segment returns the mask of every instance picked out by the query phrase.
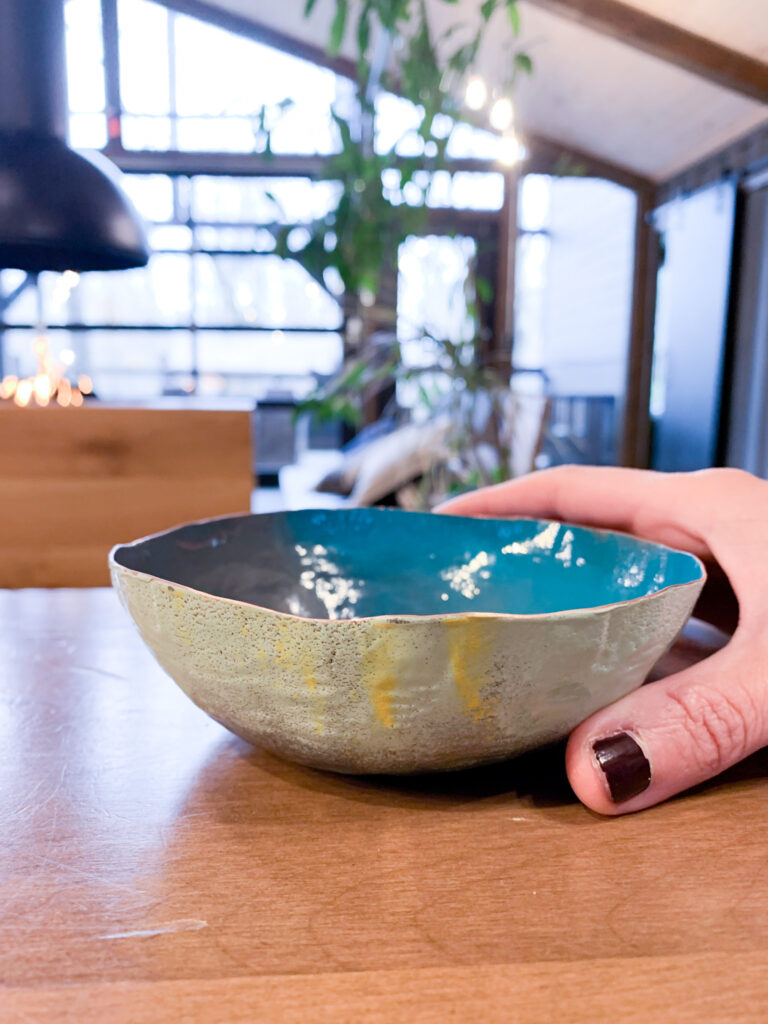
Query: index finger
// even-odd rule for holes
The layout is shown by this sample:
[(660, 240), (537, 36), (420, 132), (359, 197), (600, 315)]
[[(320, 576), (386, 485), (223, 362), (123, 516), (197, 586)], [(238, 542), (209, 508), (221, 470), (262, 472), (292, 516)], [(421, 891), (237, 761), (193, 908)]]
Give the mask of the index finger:
[(705, 558), (710, 553), (706, 539), (706, 513), (692, 501), (686, 501), (684, 510), (674, 484), (680, 477), (650, 471), (609, 467), (564, 466), (538, 472), (504, 483), (463, 495), (440, 506), (437, 511), (444, 514), (492, 517), (518, 516), (564, 520), (585, 525), (620, 530), (674, 547), (683, 548)]

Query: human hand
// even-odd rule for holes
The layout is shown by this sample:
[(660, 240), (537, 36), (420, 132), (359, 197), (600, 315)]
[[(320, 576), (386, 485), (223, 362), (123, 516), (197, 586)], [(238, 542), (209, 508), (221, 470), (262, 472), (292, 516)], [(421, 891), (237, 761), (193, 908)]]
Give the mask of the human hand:
[(458, 497), (439, 508), (440, 513), (476, 516), (549, 518), (622, 531), (695, 553), (706, 562), (711, 577), (694, 614), (736, 630), (726, 646), (699, 664), (640, 688), (587, 718), (571, 733), (566, 750), (566, 768), (571, 785), (582, 802), (599, 813), (615, 815), (644, 809), (710, 778), (768, 744), (768, 483), (739, 470), (717, 469), (684, 474), (665, 474), (641, 470), (568, 466), (548, 470)]

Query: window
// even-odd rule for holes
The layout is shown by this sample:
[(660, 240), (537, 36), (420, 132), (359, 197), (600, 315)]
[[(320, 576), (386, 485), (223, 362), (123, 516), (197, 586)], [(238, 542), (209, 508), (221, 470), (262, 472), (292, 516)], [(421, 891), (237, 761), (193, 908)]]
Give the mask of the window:
[(519, 234), (516, 267), (515, 338), (513, 357), (517, 368), (541, 370), (547, 380), (553, 403), (545, 458), (551, 462), (611, 463), (615, 458), (619, 403), (625, 390), (632, 295), (633, 254), (636, 198), (633, 192), (610, 182), (592, 178), (527, 175), (522, 180), (519, 198)]
[(101, 149), (106, 145), (107, 139), (104, 58), (100, 0), (67, 0), (65, 7), (67, 70), (68, 74), (69, 130), (70, 143), (76, 148), (88, 148)]
[[(333, 374), (341, 362), (341, 310), (337, 299), (297, 263), (270, 254), (272, 235), (257, 224), (281, 218), (277, 197), (282, 196), (300, 216), (313, 217), (327, 205), (331, 183), (286, 179), (172, 178), (162, 175), (129, 175), (123, 180), (149, 225), (154, 252), (146, 269), (76, 275), (40, 274), (38, 285), (44, 321), (52, 328), (50, 341), (54, 354), (64, 352), (74, 371), (91, 375), (100, 398), (134, 398), (196, 390), (200, 394), (260, 398), (273, 389), (296, 398), (310, 391), (317, 377)], [(22, 376), (34, 371), (33, 331), (20, 326), (37, 322), (39, 296), (29, 287), (5, 310), (5, 321), (19, 327), (6, 333), (4, 372)], [(14, 272), (8, 271), (4, 292), (11, 293)]]
[[(153, 255), (147, 268), (117, 273), (39, 276), (39, 294), (26, 287), (4, 311), (4, 373), (29, 374), (35, 367), (33, 326), (43, 312), (53, 356), (92, 378), (98, 395), (114, 399), (145, 399), (168, 392), (256, 398), (275, 393), (295, 398), (338, 369), (342, 358), (341, 280), (333, 271), (315, 281), (298, 262), (276, 257), (270, 225), (308, 223), (330, 211), (338, 196), (339, 184), (300, 173), (264, 175), (265, 125), (269, 127), (272, 152), (298, 159), (332, 155), (339, 143), (331, 112), (349, 103), (354, 84), (330, 70), (150, 0), (65, 0), (70, 142), (76, 147), (103, 149), (114, 157), (151, 151), (157, 173), (125, 173), (122, 183), (147, 221)], [(504, 177), (490, 166), (486, 173), (441, 171), (421, 177), (431, 208), (491, 212), (503, 207)], [(416, 259), (421, 240), (411, 240), (400, 255), (418, 280), (433, 281), (438, 267), (448, 274), (439, 289), (445, 315), (453, 270), (465, 266), (472, 239), (430, 237), (427, 261)], [(381, 152), (413, 153), (416, 107), (385, 92), (376, 99), (376, 147)], [(451, 156), (496, 159), (498, 140), (494, 134), (443, 119)], [(118, 67), (106, 67), (102, 7), (106, 28), (117, 26)], [(396, 169), (384, 181), (393, 202), (414, 202), (413, 189), (401, 188)], [(205, 154), (205, 173), (180, 172), (174, 161), (182, 154)], [(418, 300), (412, 283), (404, 283), (401, 319), (430, 312), (411, 308)], [(433, 326), (452, 330), (463, 314), (451, 305), (451, 324)], [(0, 288), (8, 296), (15, 286), (3, 271)], [(241, 162), (235, 175), (227, 161), (234, 153)], [(108, 119), (108, 96), (120, 110)], [(254, 155), (254, 174), (248, 174), (247, 156)], [(293, 241), (300, 246), (302, 228), (297, 226)]]
[[(123, 109), (122, 138), (127, 149), (141, 149), (254, 153), (265, 148), (261, 122), (263, 108), (272, 131), (272, 148), (276, 153), (329, 154), (338, 145), (331, 117), (331, 107), (351, 85), (327, 69), (146, 0), (118, 0), (120, 43), (120, 86)], [(279, 105), (289, 99), (291, 106), (280, 112)]]
[[(430, 236), (409, 238), (400, 247), (398, 262), (397, 328), (404, 366), (418, 368), (440, 366), (439, 341), (444, 339), (454, 343), (471, 340), (473, 335), (473, 321), (468, 309), (467, 283), (471, 267), (477, 252), (475, 239), (468, 237)], [(433, 399), (447, 390), (452, 381), (445, 373), (437, 372), (398, 382), (398, 400), (403, 407), (426, 413), (423, 401), (425, 392)]]

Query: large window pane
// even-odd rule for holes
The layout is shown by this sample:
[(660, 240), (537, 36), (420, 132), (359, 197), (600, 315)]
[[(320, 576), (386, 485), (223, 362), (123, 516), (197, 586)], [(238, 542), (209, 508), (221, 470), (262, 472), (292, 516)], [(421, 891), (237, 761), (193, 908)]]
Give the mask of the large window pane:
[(166, 151), (172, 148), (172, 130), (170, 118), (162, 116), (132, 116), (124, 115), (121, 120), (122, 128), (122, 142), (126, 149)]
[[(50, 329), (45, 334), (53, 360), (74, 382), (83, 374), (88, 374), (93, 382), (94, 394), (102, 400), (117, 400), (155, 397), (171, 391), (180, 390), (191, 381), (192, 359), (193, 350), (188, 332), (90, 331), (73, 331)], [(4, 339), (5, 371), (21, 377), (33, 374), (37, 369), (35, 350), (36, 332), (28, 329), (6, 331)]]
[(549, 237), (545, 234), (520, 234), (517, 246), (516, 271), (516, 303), (514, 365), (520, 369), (539, 369), (543, 358), (546, 315), (547, 260), (549, 253)]
[(111, 273), (90, 273), (81, 275), (81, 285), (71, 294), (69, 314), (72, 320), (85, 323), (108, 324), (139, 324), (180, 325), (189, 323), (190, 297), (190, 257), (186, 254), (161, 254), (152, 255), (147, 268)]
[(197, 249), (224, 250), (238, 250), (246, 252), (271, 252), (275, 246), (274, 238), (271, 232), (264, 228), (229, 226), (203, 225), (195, 227), (194, 232), (195, 245)]
[(68, 105), (72, 113), (95, 113), (105, 110), (105, 92), (100, 0), (67, 0), (65, 7)]
[[(332, 72), (275, 49), (238, 36), (190, 17), (180, 16), (175, 18), (177, 111), (181, 118), (205, 115), (255, 118), (263, 107), (272, 107), (289, 98), (295, 105), (293, 110), (277, 122), (272, 142), (275, 152), (331, 152), (334, 145), (330, 111), (337, 94), (337, 76)], [(232, 126), (233, 140), (237, 131), (243, 128)]]
[[(418, 156), (424, 152), (424, 141), (416, 134), (423, 118), (423, 109), (406, 99), (387, 92), (381, 92), (375, 100), (375, 147), (377, 152), (384, 154), (394, 151), (398, 156)], [(433, 133), (440, 138), (448, 137), (447, 153), (450, 158), (474, 158), (496, 160), (500, 154), (500, 138), (498, 134), (463, 123), (456, 123), (446, 115), (439, 115), (433, 126)]]
[[(280, 395), (288, 401), (303, 398), (315, 387), (317, 377), (328, 377), (341, 367), (342, 342), (339, 334), (327, 332), (237, 331), (122, 331), (118, 329), (79, 331), (52, 328), (45, 332), (52, 359), (74, 381), (84, 373), (92, 378), (94, 395), (104, 401), (146, 400), (169, 395), (199, 394), (214, 397), (257, 399)], [(5, 372), (20, 377), (31, 376), (38, 370), (35, 352), (37, 332), (28, 328), (4, 332)]]
[(195, 283), (195, 320), (198, 325), (240, 325), (251, 324), (269, 327), (320, 327), (337, 328), (341, 326), (341, 313), (337, 301), (295, 261), (287, 261), (273, 255), (235, 256), (215, 256), (199, 254), (194, 257)]
[(413, 180), (407, 182), (401, 187), (400, 171), (394, 168), (383, 171), (382, 180), (384, 194), (393, 205), (407, 204), (413, 206), (422, 206), (426, 193), (426, 206), (433, 208), (445, 208), (499, 211), (503, 205), (505, 186), (503, 173), (497, 172), (457, 172), (452, 174), (446, 170), (433, 172), (417, 171), (413, 176)]
[(205, 222), (247, 222), (259, 224), (308, 222), (324, 216), (332, 208), (340, 188), (336, 183), (323, 181), (315, 182), (305, 178), (230, 178), (199, 176), (192, 179), (191, 213), (194, 220)]
[(242, 382), (250, 378), (262, 378), (259, 385), (262, 389), (269, 384), (267, 378), (274, 375), (288, 379), (293, 377), (303, 390), (308, 380), (312, 384), (314, 373), (325, 377), (335, 372), (341, 364), (342, 344), (339, 334), (312, 332), (287, 332), (275, 331), (228, 332), (200, 331), (198, 337), (199, 368), (201, 373), (218, 374), (237, 378)]
[(65, 34), (67, 77), (67, 94), (70, 113), (68, 129), (69, 142), (74, 148), (91, 149), (101, 149), (107, 144), (107, 128), (105, 112), (105, 85), (100, 0), (67, 0), (64, 10), (66, 30)]
[(527, 174), (521, 179), (520, 186), (518, 208), (518, 220), (520, 229), (527, 232), (547, 230), (550, 220), (552, 178), (548, 175), (540, 174)]
[(176, 147), (183, 151), (205, 151), (250, 153), (261, 150), (258, 122), (255, 118), (208, 117), (204, 118), (189, 117), (180, 119), (177, 124)]
[(150, 221), (158, 222), (169, 221), (174, 218), (174, 194), (173, 181), (169, 176), (157, 174), (125, 174), (122, 179), (122, 187), (130, 196), (144, 218)]
[(429, 236), (408, 238), (400, 247), (398, 262), (398, 335), (401, 342), (420, 341), (425, 330), (435, 337), (449, 340), (455, 343), (471, 338), (473, 325), (467, 309), (466, 287), (471, 263), (476, 251), (475, 239), (464, 237)]
[[(338, 139), (330, 114), (335, 100), (349, 91), (350, 84), (331, 71), (195, 18), (180, 14), (150, 0), (119, 0), (120, 56), (121, 91), (125, 115), (123, 119), (123, 140), (126, 148), (254, 152), (264, 148), (265, 139), (259, 122), (264, 109), (274, 152), (329, 153), (338, 149)], [(171, 120), (148, 121), (147, 115), (167, 115)], [(288, 109), (282, 108), (286, 99), (294, 104)]]
[[(120, 82), (122, 105), (127, 114), (168, 114), (170, 110), (169, 27), (169, 12), (165, 7), (147, 0), (119, 0)], [(130, 148), (143, 148), (134, 145), (132, 140)]]
[(107, 122), (105, 114), (71, 114), (69, 120), (69, 131), (68, 140), (70, 145), (75, 149), (103, 149), (107, 143)]
[[(146, 268), (118, 272), (91, 272), (78, 275), (68, 273), (64, 275), (48, 272), (40, 273), (38, 287), (41, 291), (43, 319), (49, 325), (73, 323), (100, 325), (186, 325), (190, 323), (191, 298), (190, 277), (190, 257), (187, 253), (154, 254)], [(30, 286), (4, 312), (6, 322), (14, 324), (35, 324), (38, 316), (37, 292)]]
[[(476, 253), (475, 239), (465, 237), (427, 236), (409, 238), (400, 246), (398, 260), (397, 332), (401, 345), (404, 366), (420, 368), (439, 366), (441, 362), (440, 339), (456, 343), (472, 339), (473, 323), (467, 307), (467, 285), (471, 264)], [(402, 406), (418, 410), (425, 391), (433, 397), (444, 393), (451, 385), (451, 378), (442, 371), (398, 382), (398, 400)]]
[(85, 332), (73, 336), (72, 348), (78, 353), (78, 360), (92, 378), (95, 393), (104, 400), (146, 399), (168, 394), (191, 393), (194, 389), (194, 348), (192, 336), (186, 331), (151, 332), (110, 330)]
[(524, 177), (520, 193), (519, 214), (521, 229), (516, 261), (515, 342), (512, 361), (518, 366), (543, 370), (553, 400), (541, 461), (609, 463), (616, 458), (620, 407), (625, 387), (632, 290), (633, 251), (636, 201), (633, 192), (609, 182), (592, 178), (558, 178), (537, 175)]

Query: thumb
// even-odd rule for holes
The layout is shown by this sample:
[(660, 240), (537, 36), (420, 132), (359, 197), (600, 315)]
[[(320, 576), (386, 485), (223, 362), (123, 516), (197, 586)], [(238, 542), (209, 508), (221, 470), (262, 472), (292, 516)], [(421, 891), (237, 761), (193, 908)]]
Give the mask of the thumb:
[(577, 796), (587, 806), (602, 814), (617, 815), (649, 807), (716, 775), (768, 743), (768, 678), (764, 643), (739, 639), (738, 632), (728, 645), (710, 658), (677, 674), (645, 686), (592, 715), (576, 728), (569, 739), (566, 755), (568, 778)]

